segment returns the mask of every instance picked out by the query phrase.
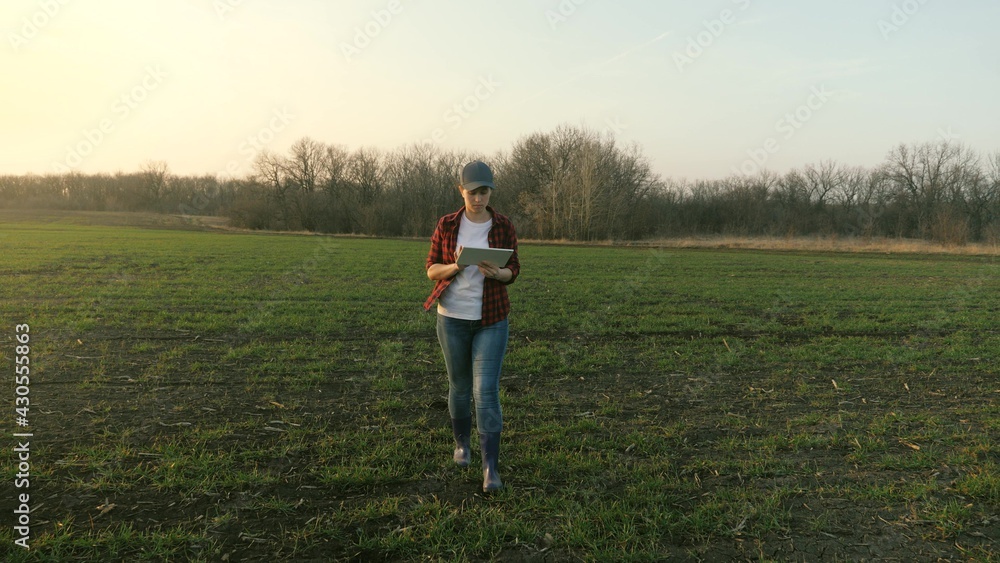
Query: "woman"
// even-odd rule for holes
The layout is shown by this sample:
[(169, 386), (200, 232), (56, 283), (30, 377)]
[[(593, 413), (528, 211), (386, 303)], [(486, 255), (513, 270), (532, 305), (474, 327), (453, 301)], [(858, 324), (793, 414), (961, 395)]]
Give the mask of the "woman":
[[(426, 261), (427, 277), (437, 283), (423, 306), (428, 310), (437, 300), (437, 333), (444, 357), (449, 379), (449, 407), (455, 441), (454, 462), (463, 467), (470, 464), (471, 398), (475, 398), (477, 426), (479, 434), (484, 474), (483, 491), (488, 492), (504, 487), (497, 469), (502, 425), (502, 415), (499, 399), (499, 380), (508, 338), (508, 315), (510, 307), (506, 286), (514, 282), (519, 273), (516, 232), (510, 220), (488, 205), (494, 187), (492, 170), (479, 160), (466, 164), (461, 171), (459, 191), (465, 203), (461, 209), (440, 219), (431, 240), (431, 247)], [(472, 268), (457, 264), (456, 253), (463, 246), (513, 249), (513, 253), (503, 267), (485, 260)]]

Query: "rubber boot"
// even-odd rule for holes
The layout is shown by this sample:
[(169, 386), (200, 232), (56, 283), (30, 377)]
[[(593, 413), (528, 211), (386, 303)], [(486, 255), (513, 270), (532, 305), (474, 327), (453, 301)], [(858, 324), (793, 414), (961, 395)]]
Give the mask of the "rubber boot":
[(455, 447), (453, 459), (458, 466), (465, 467), (469, 465), (471, 460), (471, 446), (470, 442), (472, 418), (469, 417), (458, 419), (452, 419), (452, 425), (455, 442)]
[(504, 487), (497, 468), (499, 453), (501, 432), (491, 432), (489, 433), (479, 433), (482, 456), (484, 481), (483, 482), (483, 492), (489, 492), (499, 490)]

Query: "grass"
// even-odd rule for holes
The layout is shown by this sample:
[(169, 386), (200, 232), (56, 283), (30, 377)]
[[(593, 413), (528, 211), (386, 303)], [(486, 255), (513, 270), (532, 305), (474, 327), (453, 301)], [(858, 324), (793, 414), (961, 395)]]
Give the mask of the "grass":
[[(420, 307), (431, 286), (422, 273), (426, 241), (208, 232), (81, 224), (78, 216), (0, 224), (6, 259), (0, 265), (0, 317), (32, 329), (32, 504), (32, 551), (13, 550), (13, 529), (0, 527), (0, 551), (8, 561), (389, 559), (478, 560), (546, 555), (555, 560), (790, 559), (790, 541), (801, 558), (959, 558), (995, 561), (1000, 509), (996, 310), (1000, 310), (998, 267), (991, 256), (678, 248), (640, 248), (522, 245), (523, 276), (512, 288), (511, 340), (502, 378), (505, 425), (502, 471), (509, 490), (484, 498), (476, 468), (463, 471), (451, 465), (445, 376), (431, 316)], [(889, 538), (876, 553), (852, 551), (873, 533)], [(5, 465), (2, 480), (13, 483), (15, 469)], [(13, 510), (10, 487), (0, 510)], [(12, 362), (13, 347), (3, 347), (3, 362)]]

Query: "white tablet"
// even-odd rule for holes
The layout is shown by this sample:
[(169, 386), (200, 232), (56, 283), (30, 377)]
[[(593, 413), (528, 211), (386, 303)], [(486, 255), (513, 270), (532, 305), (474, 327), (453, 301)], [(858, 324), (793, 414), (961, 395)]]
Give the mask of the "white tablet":
[(513, 249), (489, 248), (463, 247), (459, 252), (457, 256), (457, 264), (462, 265), (476, 265), (483, 261), (489, 261), (502, 268), (506, 265), (513, 253)]

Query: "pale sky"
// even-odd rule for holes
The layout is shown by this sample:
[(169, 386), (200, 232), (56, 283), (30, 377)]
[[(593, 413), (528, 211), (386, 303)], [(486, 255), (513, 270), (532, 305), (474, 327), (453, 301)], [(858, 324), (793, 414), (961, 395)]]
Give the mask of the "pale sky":
[(382, 0), (347, 2), (292, 0), (5, 0), (0, 8), (2, 88), (0, 174), (135, 171), (148, 160), (165, 161), (175, 174), (246, 174), (261, 147), (281, 153), (305, 135), (325, 143), (390, 150), (421, 141), (486, 155), (511, 147), (521, 137), (569, 123), (613, 133), (622, 144), (637, 143), (662, 177), (708, 179), (765, 168), (780, 172), (828, 159), (864, 166), (877, 165), (896, 144), (957, 140), (986, 155), (1000, 150), (1000, 32), (1000, 2), (993, 0), (842, 0), (835, 2), (760, 0), (669, 1), (543, 0), (536, 1)]

